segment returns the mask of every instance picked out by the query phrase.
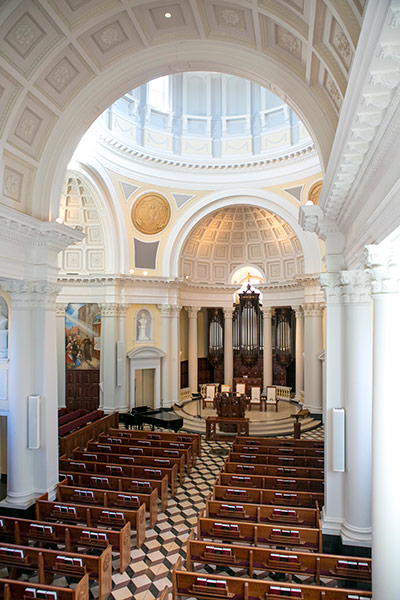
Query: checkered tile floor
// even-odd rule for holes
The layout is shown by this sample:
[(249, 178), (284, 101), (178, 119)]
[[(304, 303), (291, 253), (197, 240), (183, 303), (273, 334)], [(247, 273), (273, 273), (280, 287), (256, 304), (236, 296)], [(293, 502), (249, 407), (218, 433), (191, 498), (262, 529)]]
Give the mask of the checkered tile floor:
[[(196, 526), (197, 517), (204, 506), (231, 444), (230, 442), (206, 442), (202, 435), (202, 457), (198, 460), (195, 468), (185, 478), (184, 484), (178, 488), (176, 496), (169, 499), (167, 509), (158, 515), (158, 520), (153, 529), (147, 529), (145, 542), (140, 549), (132, 548), (131, 553), (131, 562), (125, 573), (119, 574), (119, 560), (116, 554), (113, 561), (113, 588), (108, 600), (151, 600), (157, 598), (166, 585), (172, 587), (172, 569), (179, 556), (185, 559), (186, 543), (190, 530)], [(322, 426), (301, 436), (308, 439), (321, 439), (324, 434)], [(73, 581), (65, 578), (55, 578), (54, 585), (73, 586)], [(94, 581), (90, 583), (90, 599), (98, 598), (98, 587)], [(229, 569), (223, 572), (227, 574), (245, 575), (245, 572)], [(7, 577), (6, 569), (0, 569), (0, 577)], [(211, 567), (205, 566), (206, 572), (214, 572)], [(29, 578), (33, 583), (38, 578)]]

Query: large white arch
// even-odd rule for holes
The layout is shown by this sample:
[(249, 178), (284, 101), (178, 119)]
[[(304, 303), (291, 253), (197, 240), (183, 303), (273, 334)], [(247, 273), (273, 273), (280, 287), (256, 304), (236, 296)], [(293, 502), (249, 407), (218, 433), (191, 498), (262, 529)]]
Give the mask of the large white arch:
[(310, 88), (293, 73), (282, 69), (282, 64), (271, 57), (233, 42), (226, 43), (209, 41), (190, 40), (176, 44), (171, 43), (155, 48), (146, 49), (135, 55), (134, 64), (131, 55), (125, 57), (94, 77), (67, 106), (56, 122), (49, 136), (38, 167), (33, 192), (32, 215), (44, 220), (56, 218), (59, 208), (58, 201), (68, 162), (84, 133), (97, 117), (121, 95), (155, 77), (175, 72), (185, 71), (214, 70), (247, 78), (266, 87), (271, 87), (272, 81), (274, 93), (280, 93), (286, 102), (294, 109), (306, 126), (314, 140), (319, 153), (323, 170), (327, 163), (336, 125), (329, 119), (317, 97)]
[(168, 238), (163, 251), (162, 273), (166, 276), (173, 277), (178, 277), (179, 271), (179, 260), (181, 251), (188, 236), (194, 227), (205, 217), (217, 210), (225, 207), (242, 205), (259, 207), (276, 214), (286, 221), (291, 227), (298, 238), (302, 247), (305, 261), (305, 273), (314, 274), (322, 271), (320, 246), (316, 235), (302, 230), (297, 220), (298, 208), (288, 203), (282, 207), (282, 197), (277, 194), (265, 191), (246, 189), (236, 189), (230, 191), (216, 192), (204, 197), (182, 214), (175, 224)]

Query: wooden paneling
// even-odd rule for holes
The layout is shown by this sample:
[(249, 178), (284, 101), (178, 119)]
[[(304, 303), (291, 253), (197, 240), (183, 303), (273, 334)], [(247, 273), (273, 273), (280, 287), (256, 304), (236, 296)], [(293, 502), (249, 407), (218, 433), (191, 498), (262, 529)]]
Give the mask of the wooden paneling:
[(99, 405), (99, 370), (71, 370), (66, 370), (66, 407), (70, 410), (76, 410), (80, 408), (83, 408), (89, 411), (97, 409)]

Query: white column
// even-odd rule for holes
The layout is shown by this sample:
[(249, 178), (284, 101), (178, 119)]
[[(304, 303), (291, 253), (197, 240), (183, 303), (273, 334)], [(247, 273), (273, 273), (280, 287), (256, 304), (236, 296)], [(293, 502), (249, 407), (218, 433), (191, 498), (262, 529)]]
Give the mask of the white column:
[[(4, 504), (11, 507), (25, 509), (31, 504), (36, 496), (48, 492), (50, 497), (54, 497), (58, 476), (57, 379), (57, 360), (55, 300), (58, 287), (46, 280), (32, 281), (10, 281), (2, 282), (2, 287), (11, 294), (11, 314), (9, 332), (9, 346), (10, 366), (9, 370), (10, 394), (8, 421), (8, 484), (7, 497)], [(28, 395), (40, 395), (39, 430), (39, 449), (28, 449)]]
[(233, 307), (223, 308), (224, 314), (224, 383), (228, 385), (233, 385), (233, 329), (232, 331), (233, 323), (232, 324), (233, 316)]
[(171, 320), (170, 343), (170, 395), (167, 406), (171, 406), (174, 404), (179, 402), (180, 398), (180, 315), (181, 307), (178, 305), (171, 305)]
[(344, 315), (343, 325), (344, 381), (344, 398), (346, 429), (345, 444), (346, 451), (344, 485), (344, 518), (341, 535), (344, 544), (359, 546), (371, 546), (371, 453), (372, 433), (371, 428), (372, 406), (372, 317), (370, 289), (366, 274), (362, 271), (341, 271), (341, 280), (343, 285)]
[(263, 387), (265, 388), (273, 383), (273, 374), (272, 351), (272, 313), (273, 309), (270, 307), (262, 307), (263, 317)]
[(129, 399), (127, 393), (127, 375), (126, 338), (126, 319), (127, 305), (123, 303), (117, 305), (117, 346), (116, 350), (117, 354), (116, 361), (116, 390), (115, 394), (116, 398), (115, 408), (123, 412), (129, 411)]
[(199, 309), (196, 307), (185, 307), (188, 313), (189, 321), (188, 366), (189, 382), (190, 392), (193, 394), (198, 392), (198, 345), (197, 322), (197, 316)]
[(309, 409), (311, 413), (322, 414), (321, 363), (318, 356), (322, 349), (322, 311), (320, 303), (309, 303), (304, 305), (304, 377), (305, 381), (304, 390), (305, 394), (304, 407)]
[(299, 305), (294, 307), (296, 319), (296, 333), (295, 338), (296, 342), (295, 355), (295, 388), (296, 392), (295, 399), (300, 402), (300, 392), (304, 390), (304, 319), (303, 308)]
[(161, 359), (161, 405), (162, 407), (170, 405), (169, 396), (170, 398), (170, 359), (171, 359), (169, 350), (170, 342), (170, 322), (171, 312), (169, 304), (157, 305), (160, 311), (161, 319), (161, 349), (165, 352), (165, 356)]
[(105, 303), (99, 305), (101, 310), (101, 353), (100, 360), (101, 364), (100, 369), (100, 390), (101, 406), (105, 412), (113, 412), (116, 408), (116, 352), (117, 330), (117, 320), (119, 304), (115, 303)]
[(399, 244), (391, 246), (386, 242), (379, 246), (373, 245), (367, 246), (369, 267), (372, 278), (373, 318), (373, 397), (372, 420), (372, 532), (372, 585), (373, 597), (380, 600), (389, 600), (400, 598), (400, 579), (396, 576), (399, 569), (400, 545), (400, 528), (398, 464), (400, 453), (400, 437), (398, 420), (399, 404), (399, 395), (396, 389), (396, 378), (399, 368), (400, 308), (400, 253)]
[(332, 423), (332, 412), (334, 408), (343, 408), (343, 313), (341, 280), (339, 273), (325, 273), (320, 276), (320, 283), (325, 293), (326, 300), (325, 331), (326, 384), (325, 397), (325, 405), (323, 409), (325, 428), (325, 477), (325, 493), (324, 506), (322, 510), (322, 524), (323, 534), (340, 536), (344, 513), (343, 502), (344, 473), (333, 471), (332, 458), (332, 449), (334, 442), (334, 433)]
[(57, 347), (57, 362), (58, 398), (58, 407), (65, 407), (66, 378), (65, 349), (65, 311), (68, 305), (64, 303), (56, 303), (56, 325)]

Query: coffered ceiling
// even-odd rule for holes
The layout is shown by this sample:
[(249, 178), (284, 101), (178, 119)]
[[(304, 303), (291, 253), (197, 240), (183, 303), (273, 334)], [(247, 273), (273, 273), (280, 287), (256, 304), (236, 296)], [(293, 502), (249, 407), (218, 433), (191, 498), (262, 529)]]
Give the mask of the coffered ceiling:
[[(45, 216), (44, 185), (51, 189), (51, 176), (57, 160), (64, 161), (58, 178), (60, 189), (67, 162), (81, 136), (98, 115), (118, 96), (149, 78), (168, 72), (201, 68), (220, 69), (250, 78), (266, 85), (295, 109), (313, 134), (324, 165), (328, 158), (358, 38), (366, 0), (171, 0), (12, 0), (0, 3), (0, 132), (2, 140), (3, 176), (2, 202), (23, 211), (31, 211), (37, 216)], [(244, 57), (240, 66), (237, 57)]]

